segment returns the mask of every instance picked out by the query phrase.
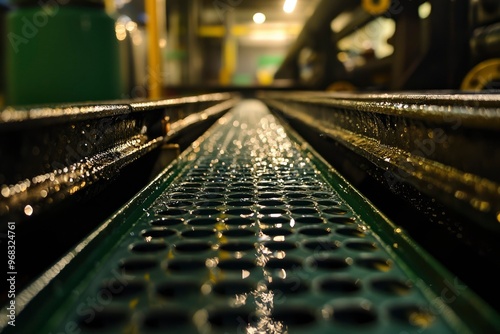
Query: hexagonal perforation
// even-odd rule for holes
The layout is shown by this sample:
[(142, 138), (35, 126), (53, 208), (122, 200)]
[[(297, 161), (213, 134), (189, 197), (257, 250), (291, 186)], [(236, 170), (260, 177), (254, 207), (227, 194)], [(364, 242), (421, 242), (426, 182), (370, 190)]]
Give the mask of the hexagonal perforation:
[[(442, 327), (434, 327), (439, 321), (422, 306), (426, 301), (399, 268), (365, 224), (325, 180), (312, 163), (284, 133), (276, 120), (265, 113), (249, 114), (240, 113), (219, 128), (225, 134), (206, 138), (190, 162), (137, 223), (124, 241), (112, 267), (123, 276), (102, 279), (97, 287), (102, 290), (126, 276), (124, 291), (113, 295), (116, 302), (129, 303), (133, 297), (136, 309), (107, 309), (84, 329), (138, 328), (154, 332), (170, 331), (214, 334), (226, 332), (244, 332), (248, 328), (265, 331), (263, 324), (283, 329), (302, 329), (303, 333), (348, 332), (372, 328), (380, 332), (393, 332), (392, 324), (401, 332), (423, 328), (430, 333), (441, 333)], [(245, 132), (240, 127), (244, 118), (253, 119), (246, 122)]]

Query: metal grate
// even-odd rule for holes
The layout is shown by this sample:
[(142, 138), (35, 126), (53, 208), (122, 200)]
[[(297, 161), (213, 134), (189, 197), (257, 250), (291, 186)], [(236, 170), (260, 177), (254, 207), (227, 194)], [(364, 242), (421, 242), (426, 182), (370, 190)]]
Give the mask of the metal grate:
[[(389, 244), (374, 228), (381, 220), (374, 209), (372, 216), (355, 212), (349, 202), (351, 188), (333, 183), (325, 171), (318, 168), (318, 159), (292, 139), (287, 129), (259, 102), (246, 101), (226, 115), (202, 138), (194, 143), (177, 164), (174, 181), (152, 184), (150, 190), (160, 192), (151, 204), (136, 202), (135, 215), (118, 222), (123, 225), (108, 233), (106, 250), (90, 270), (80, 277), (73, 290), (58, 290), (68, 295), (55, 297), (64, 300), (35, 326), (48, 332), (67, 332), (69, 327), (82, 333), (396, 333), (467, 333), (469, 324), (453, 311), (453, 306), (431, 291), (435, 282), (419, 278), (412, 266), (397, 254), (406, 244)], [(430, 260), (428, 266), (417, 268), (422, 273), (436, 272)], [(29, 318), (31, 310), (27, 309), (18, 319)], [(405, 233), (395, 230), (399, 237)], [(444, 277), (435, 276), (436, 282)]]

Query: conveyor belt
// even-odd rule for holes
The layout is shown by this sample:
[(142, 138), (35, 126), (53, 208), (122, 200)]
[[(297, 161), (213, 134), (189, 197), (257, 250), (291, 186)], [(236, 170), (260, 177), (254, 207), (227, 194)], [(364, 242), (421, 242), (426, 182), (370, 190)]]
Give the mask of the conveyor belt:
[(225, 115), (155, 180), (38, 280), (18, 296), (16, 327), (7, 326), (5, 313), (0, 317), (5, 333), (309, 333), (490, 333), (500, 331), (499, 316), (469, 289), (446, 271), (401, 230), (390, 222), (328, 165), (290, 129), (283, 125), (258, 101), (249, 100), (243, 102)]

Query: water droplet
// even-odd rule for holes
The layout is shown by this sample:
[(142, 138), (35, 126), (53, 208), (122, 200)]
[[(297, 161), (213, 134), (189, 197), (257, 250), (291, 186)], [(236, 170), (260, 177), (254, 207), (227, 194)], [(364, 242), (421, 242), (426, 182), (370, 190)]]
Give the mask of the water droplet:
[(1, 190), (1, 195), (4, 197), (9, 197), (10, 193), (10, 191), (9, 187), (5, 186), (3, 186)]
[(278, 274), (279, 277), (283, 279), (285, 279), (287, 276), (286, 271), (283, 269), (281, 269)]
[(26, 205), (24, 209), (24, 213), (28, 216), (31, 216), (32, 215), (34, 210), (33, 209), (31, 205)]
[(242, 279), (245, 279), (250, 276), (250, 272), (247, 270), (242, 270)]

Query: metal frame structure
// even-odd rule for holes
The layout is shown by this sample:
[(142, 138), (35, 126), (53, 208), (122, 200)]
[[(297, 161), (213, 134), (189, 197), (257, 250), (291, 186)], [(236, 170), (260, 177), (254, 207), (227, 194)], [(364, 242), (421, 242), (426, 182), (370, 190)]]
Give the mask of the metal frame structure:
[[(289, 80), (291, 86), (317, 90), (393, 91), (410, 90), (461, 89), (476, 90), (491, 86), (498, 76), (493, 66), (490, 71), (495, 74), (483, 79), (480, 85), (464, 84), (467, 73), (474, 70), (474, 66), (487, 59), (498, 57), (496, 42), (496, 25), (498, 21), (499, 8), (490, 1), (417, 1), (396, 0), (388, 1), (330, 1), (326, 0), (319, 3), (314, 13), (306, 23), (301, 33), (289, 51), (285, 60), (274, 76), (276, 80)], [(393, 54), (384, 58), (367, 57), (364, 65), (357, 66), (351, 70), (347, 70), (337, 58), (339, 40), (358, 31), (363, 31), (366, 25), (381, 16), (394, 20), (396, 26), (394, 35), (389, 40), (394, 49)], [(350, 14), (350, 21), (338, 32), (332, 32), (331, 21), (343, 14)], [(428, 17), (419, 18), (419, 6), (425, 3), (432, 9)], [(308, 60), (301, 60), (301, 52), (309, 48), (313, 53)], [(303, 68), (314, 71), (309, 79), (301, 76)]]

